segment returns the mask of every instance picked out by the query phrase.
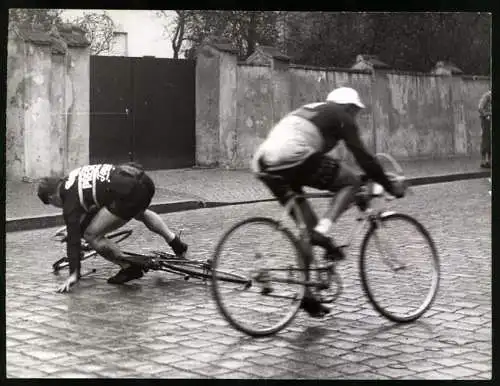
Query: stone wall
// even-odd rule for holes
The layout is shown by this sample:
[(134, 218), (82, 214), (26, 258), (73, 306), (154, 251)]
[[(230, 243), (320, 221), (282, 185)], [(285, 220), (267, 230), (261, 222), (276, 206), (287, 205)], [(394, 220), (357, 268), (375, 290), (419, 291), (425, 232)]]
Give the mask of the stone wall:
[(89, 157), (89, 56), (88, 43), (79, 31), (66, 27), (60, 34), (56, 30), (54, 35), (36, 30), (10, 30), (8, 41), (7, 73), (6, 140), (6, 175), (9, 180), (36, 179), (48, 175), (63, 175), (76, 166), (88, 163)]
[[(250, 160), (256, 148), (264, 139), (271, 128), (283, 115), (302, 104), (324, 100), (329, 92), (336, 87), (347, 86), (357, 89), (367, 108), (357, 117), (362, 137), (367, 147), (372, 151), (390, 153), (398, 159), (437, 158), (479, 154), (480, 140), (480, 125), (477, 108), (480, 96), (490, 87), (490, 78), (458, 75), (441, 76), (419, 73), (407, 73), (378, 69), (371, 71), (289, 65), (287, 61), (270, 58), (271, 65), (264, 65), (265, 59), (250, 63), (236, 62), (235, 54), (225, 47), (220, 51), (215, 44), (209, 43), (199, 51), (197, 63), (197, 164), (235, 168), (248, 168)], [(341, 145), (334, 155), (343, 158), (351, 158)], [(209, 60), (204, 52), (211, 55)]]

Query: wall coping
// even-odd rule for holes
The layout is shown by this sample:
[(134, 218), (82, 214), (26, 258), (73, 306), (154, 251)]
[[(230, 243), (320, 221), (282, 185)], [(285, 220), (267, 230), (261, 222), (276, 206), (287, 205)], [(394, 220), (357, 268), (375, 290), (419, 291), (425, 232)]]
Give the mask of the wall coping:
[(485, 75), (463, 74), (464, 73), (456, 74), (436, 74), (432, 73), (411, 71), (397, 70), (378, 70), (377, 72), (381, 73), (381, 72), (389, 74), (398, 75), (409, 75), (420, 76), (435, 77), (444, 78), (448, 77), (453, 78), (475, 78), (473, 79), (484, 78), (489, 79), (490, 77)]
[(311, 70), (322, 71), (343, 72), (357, 73), (364, 74), (372, 74), (372, 70), (364, 70), (348, 68), (334, 67), (327, 67), (317, 66), (307, 65), (295, 64), (291, 64), (289, 65), (290, 69), (296, 69)]
[(266, 67), (270, 68), (271, 67), (269, 64), (253, 63), (248, 63), (245, 61), (238, 61), (237, 64), (239, 66), (256, 67)]
[[(38, 28), (30, 28), (22, 27), (16, 28), (16, 32), (15, 36), (19, 39), (38, 45), (48, 46), (53, 44), (55, 40), (60, 39), (65, 42), (68, 47), (86, 47), (90, 46), (90, 43), (82, 32), (81, 28), (75, 27), (71, 30), (66, 26), (58, 29), (54, 29), (50, 32), (44, 31)], [(60, 46), (55, 49), (56, 53), (60, 53)]]
[(236, 54), (240, 51), (232, 44), (231, 40), (220, 36), (210, 36), (205, 38), (203, 42), (199, 45), (198, 49), (202, 49), (205, 46), (209, 46), (219, 51), (234, 54)]
[(482, 75), (469, 75), (461, 74), (463, 75), (459, 75), (464, 79), (471, 80), (491, 80), (491, 78), (490, 76)]
[[(311, 70), (322, 71), (341, 72), (345, 72), (365, 74), (381, 73), (395, 75), (412, 75), (416, 76), (437, 77), (447, 77), (468, 79), (475, 80), (488, 80), (492, 77), (484, 75), (464, 74), (452, 74), (454, 75), (436, 74), (423, 72), (409, 71), (390, 69), (375, 69), (374, 71), (337, 67), (329, 67), (315, 66), (295, 64), (290, 64), (290, 69), (298, 69)], [(245, 65), (251, 65), (250, 63)]]
[[(260, 52), (264, 55), (270, 58), (282, 61), (288, 62), (292, 61), (290, 57), (284, 54), (277, 48), (272, 46), (262, 45), (258, 45), (255, 50)], [(253, 54), (249, 57), (250, 58)]]

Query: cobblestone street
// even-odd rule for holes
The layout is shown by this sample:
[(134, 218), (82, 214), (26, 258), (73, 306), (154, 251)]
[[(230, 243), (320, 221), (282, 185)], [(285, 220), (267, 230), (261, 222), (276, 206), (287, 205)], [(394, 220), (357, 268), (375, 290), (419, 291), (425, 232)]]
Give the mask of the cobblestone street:
[[(184, 281), (182, 277), (163, 272), (148, 272), (143, 278), (121, 286), (108, 285), (105, 280), (118, 270), (100, 257), (83, 263), (83, 271), (96, 268), (97, 272), (83, 279), (70, 294), (57, 294), (55, 290), (67, 277), (66, 271), (57, 277), (51, 273), (51, 264), (65, 254), (65, 246), (50, 239), (56, 228), (6, 233), (6, 349), (8, 377), (95, 378), (295, 378), (329, 379), (490, 379), (492, 372), (491, 257), (491, 208), (490, 185), (487, 178), (413, 187), (415, 195), (384, 204), (387, 208), (415, 216), (428, 229), (436, 244), (441, 261), (441, 281), (438, 295), (431, 309), (414, 323), (398, 325), (377, 314), (364, 294), (360, 285), (358, 265), (359, 238), (347, 259), (339, 265), (344, 282), (344, 292), (332, 306), (332, 313), (324, 319), (313, 319), (301, 311), (289, 327), (274, 336), (260, 339), (251, 338), (233, 329), (220, 315), (212, 298), (210, 284), (199, 280)], [(190, 258), (210, 259), (216, 243), (224, 231), (237, 221), (250, 216), (280, 216), (281, 210), (276, 202), (261, 203), (172, 213), (161, 216), (175, 230), (183, 229), (183, 239), (190, 244)], [(128, 225), (135, 233), (122, 244), (127, 251), (165, 248), (163, 240), (135, 221)], [(352, 224), (355, 211), (350, 209), (335, 228), (335, 239), (349, 232), (342, 224)], [(314, 199), (313, 204), (320, 214), (327, 206), (326, 199)]]

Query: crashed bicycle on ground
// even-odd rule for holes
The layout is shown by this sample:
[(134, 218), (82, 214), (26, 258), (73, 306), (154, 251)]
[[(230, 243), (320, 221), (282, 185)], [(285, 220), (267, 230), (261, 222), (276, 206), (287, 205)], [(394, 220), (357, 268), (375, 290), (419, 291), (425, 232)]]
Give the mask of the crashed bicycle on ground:
[[(150, 270), (167, 272), (183, 276), (184, 280), (188, 280), (192, 278), (207, 280), (212, 278), (212, 263), (210, 259), (204, 261), (177, 257), (175, 254), (159, 250), (152, 250), (146, 253), (140, 253), (128, 251), (123, 251), (126, 261), (133, 264), (139, 264), (146, 272)], [(81, 262), (100, 255), (82, 238), (81, 241)], [(245, 284), (247, 279), (227, 271), (219, 272), (220, 280), (223, 280), (238, 284)], [(112, 232), (105, 236), (117, 243), (124, 241), (132, 234), (132, 230), (128, 229)], [(58, 274), (60, 271), (69, 267), (69, 261), (67, 257), (62, 257), (52, 264), (53, 274)], [(65, 226), (57, 230), (52, 238), (62, 243), (66, 242), (67, 232)], [(96, 272), (95, 268), (81, 274), (82, 277)]]

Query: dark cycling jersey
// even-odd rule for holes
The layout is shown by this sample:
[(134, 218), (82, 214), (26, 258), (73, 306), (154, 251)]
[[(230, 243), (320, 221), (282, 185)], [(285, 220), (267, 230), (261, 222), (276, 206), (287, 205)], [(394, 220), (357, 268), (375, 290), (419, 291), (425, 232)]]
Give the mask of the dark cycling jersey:
[(146, 208), (154, 194), (154, 185), (144, 172), (136, 167), (127, 165), (95, 164), (83, 166), (72, 171), (64, 178), (60, 193), (63, 203), (63, 215), (67, 228), (67, 254), (70, 264), (70, 272), (72, 273), (79, 268), (80, 242), (82, 236), (91, 219), (100, 208), (105, 207), (118, 217), (128, 220), (134, 216), (141, 210)]
[[(271, 130), (267, 139), (261, 145), (254, 156), (254, 170), (257, 170), (255, 159), (263, 156), (269, 166), (268, 170), (276, 170), (289, 168), (302, 163), (313, 154), (318, 153), (324, 154), (336, 147), (339, 141), (343, 140), (347, 148), (353, 155), (357, 162), (369, 176), (389, 191), (392, 185), (386, 176), (378, 160), (366, 149), (359, 135), (359, 129), (353, 117), (345, 112), (342, 106), (331, 102), (319, 102), (305, 105), (293, 111), (283, 118), (281, 122)], [(301, 119), (306, 120), (305, 124)]]

